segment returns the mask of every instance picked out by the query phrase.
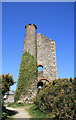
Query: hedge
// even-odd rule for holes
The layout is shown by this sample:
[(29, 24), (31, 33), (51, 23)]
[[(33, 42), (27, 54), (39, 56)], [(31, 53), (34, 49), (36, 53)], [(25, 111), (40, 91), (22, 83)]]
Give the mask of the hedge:
[(74, 90), (75, 86), (74, 83), (74, 79), (70, 78), (70, 80), (66, 78), (64, 79), (60, 79), (54, 80), (50, 83), (47, 85), (45, 85), (41, 88), (40, 89), (38, 92), (34, 101), (34, 103), (39, 110), (46, 114), (48, 114), (49, 117), (54, 118), (71, 118), (71, 119), (75, 117), (75, 107), (76, 101), (74, 97)]

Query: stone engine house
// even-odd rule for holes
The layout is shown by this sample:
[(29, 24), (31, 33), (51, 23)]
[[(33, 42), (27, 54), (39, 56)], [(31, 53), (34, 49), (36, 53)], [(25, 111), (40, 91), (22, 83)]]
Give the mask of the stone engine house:
[(23, 52), (28, 52), (32, 55), (34, 55), (37, 61), (38, 74), (37, 75), (37, 83), (41, 80), (45, 81), (43, 80), (45, 80), (49, 82), (52, 80), (57, 79), (57, 73), (56, 58), (56, 54), (55, 45), (55, 41), (52, 40), (48, 38), (42, 34), (40, 33), (36, 34), (36, 32), (37, 26), (34, 24), (30, 24), (24, 27), (26, 28), (24, 43), (23, 50)]

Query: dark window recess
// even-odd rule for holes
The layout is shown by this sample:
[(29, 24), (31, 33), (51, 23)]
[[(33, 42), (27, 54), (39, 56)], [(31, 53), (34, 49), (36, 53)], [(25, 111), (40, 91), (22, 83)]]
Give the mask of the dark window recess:
[(42, 86), (43, 86), (43, 82), (41, 80), (39, 83), (38, 81), (37, 87)]

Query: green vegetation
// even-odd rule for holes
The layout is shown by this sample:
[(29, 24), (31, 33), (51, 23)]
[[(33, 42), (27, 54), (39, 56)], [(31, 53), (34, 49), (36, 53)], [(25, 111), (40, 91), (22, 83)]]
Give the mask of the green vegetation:
[(10, 76), (9, 73), (4, 75), (3, 73), (0, 79), (2, 79), (2, 86), (1, 84), (2, 88), (2, 96), (4, 96), (6, 92), (8, 92), (10, 88), (10, 86), (14, 85), (15, 82), (14, 81), (11, 74)]
[(21, 95), (28, 95), (28, 93), (29, 95), (28, 90), (33, 88), (31, 88), (32, 83), (34, 87), (35, 84), (36, 86), (36, 73), (37, 69), (36, 64), (36, 60), (33, 55), (28, 54), (30, 53), (25, 52), (24, 54), (23, 52), (21, 63), (19, 72), (19, 76), (18, 80), (17, 87), (15, 94), (15, 97), (17, 101), (19, 99)]
[[(39, 109), (42, 113), (47, 114), (45, 115), (49, 117), (47, 118), (72, 118), (72, 120), (75, 116), (74, 111), (75, 113), (75, 106), (76, 100), (74, 98), (74, 87), (75, 87), (74, 83), (74, 79), (69, 78), (71, 79), (70, 80), (65, 78), (66, 79), (61, 79), (55, 80), (48, 84), (49, 85), (44, 85), (38, 92), (34, 101), (35, 107), (36, 105), (35, 109), (36, 111), (38, 110), (39, 112)], [(32, 113), (34, 113), (34, 111), (32, 108)]]
[(16, 112), (12, 110), (12, 111), (5, 108), (7, 107), (3, 106), (2, 107), (3, 110), (2, 115), (2, 120), (7, 120), (7, 118), (11, 118), (13, 114), (14, 116)]
[[(7, 91), (8, 92), (10, 88), (10, 86), (14, 85), (15, 82), (14, 81), (12, 75), (9, 75), (9, 73), (7, 74), (2, 74), (2, 76), (0, 76), (0, 85), (2, 89), (2, 96), (3, 98)], [(4, 103), (2, 100), (2, 119), (8, 118), (6, 117), (9, 115), (9, 111), (5, 108)], [(10, 114), (11, 116), (11, 113)]]
[(16, 108), (17, 107), (24, 106), (26, 104), (24, 103), (20, 103), (14, 102), (16, 103), (9, 103), (8, 102), (7, 107), (12, 107)]
[[(7, 103), (7, 107), (13, 107), (14, 108), (22, 106), (31, 106), (32, 104), (27, 103), (29, 104), (24, 103), (20, 103), (16, 102), (14, 103)], [(6, 103), (5, 102), (5, 104), (6, 104)]]
[(26, 111), (28, 111), (30, 116), (33, 118), (49, 118), (45, 115), (47, 114), (45, 114), (38, 109), (37, 108), (35, 105), (31, 105), (33, 106), (31, 107)]

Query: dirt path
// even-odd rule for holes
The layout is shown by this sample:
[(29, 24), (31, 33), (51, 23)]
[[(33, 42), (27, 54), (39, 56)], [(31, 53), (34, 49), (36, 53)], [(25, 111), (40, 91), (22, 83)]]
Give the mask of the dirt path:
[(13, 107), (5, 107), (9, 110), (17, 111), (16, 112), (16, 114), (11, 118), (31, 118), (31, 117), (25, 109), (25, 107), (11, 108)]

